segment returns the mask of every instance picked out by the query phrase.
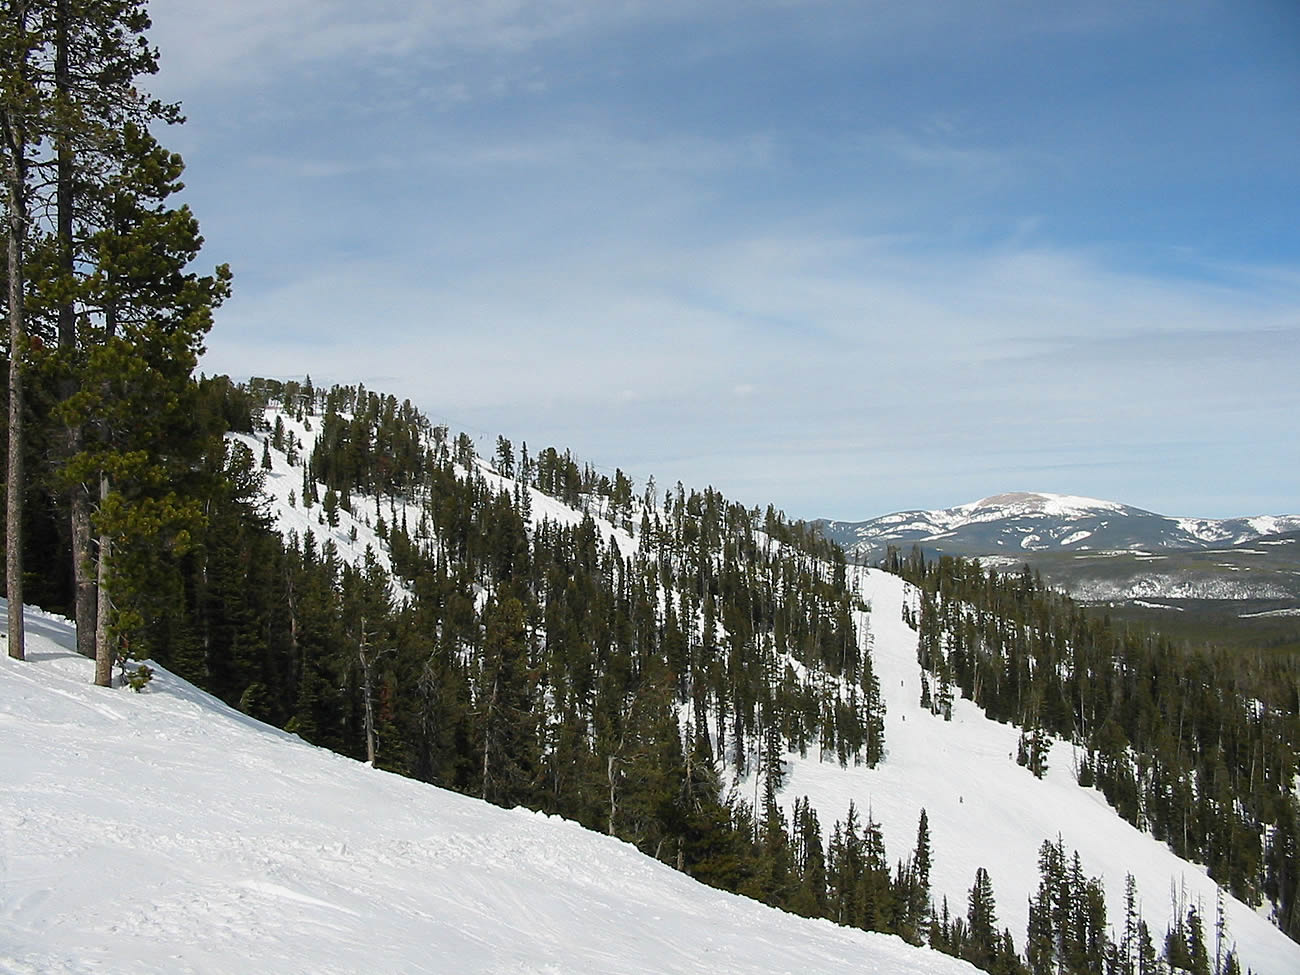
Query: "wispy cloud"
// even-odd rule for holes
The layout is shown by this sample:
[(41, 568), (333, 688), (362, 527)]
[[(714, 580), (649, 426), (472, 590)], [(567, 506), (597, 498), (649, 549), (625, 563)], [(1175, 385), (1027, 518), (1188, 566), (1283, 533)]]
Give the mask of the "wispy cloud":
[[(1270, 384), (1300, 370), (1300, 343), (1274, 323), (1300, 310), (1294, 298), (1260, 306), (1257, 294), (1134, 276), (1077, 255), (1048, 252), (947, 256), (821, 237), (735, 241), (701, 250), (539, 255), (529, 264), (440, 286), (432, 304), (402, 268), (335, 268), (241, 309), (248, 330), (214, 336), (211, 369), (228, 369), (249, 356), (294, 373), (308, 357), (314, 375), (403, 369), (398, 391), (427, 403), (447, 405), (486, 429), (494, 424), (533, 441), (571, 438), (584, 452), (637, 472), (715, 479), (717, 440), (744, 444), (750, 500), (785, 495), (787, 503), (812, 504), (818, 485), (795, 486), (787, 474), (790, 453), (817, 456), (813, 468), (850, 465), (845, 452), (872, 454), (912, 443), (918, 453), (956, 456), (978, 444), (1016, 443), (1005, 476), (1012, 482), (1046, 468), (1041, 456), (1075, 443), (1074, 460), (1055, 465), (1062, 471), (1115, 469), (1106, 456), (1088, 461), (1080, 445), (1127, 441), (1134, 424), (1157, 424), (1165, 437), (1192, 439), (1223, 431), (1237, 410), (1257, 406), (1249, 371), (1265, 367)], [(1256, 413), (1254, 429), (1239, 432), (1244, 441), (1266, 443), (1285, 436), (1284, 417)], [(315, 341), (271, 324), (290, 320), (308, 323)], [(383, 346), (356, 345), (372, 324), (387, 335)], [(798, 322), (798, 328), (773, 330), (772, 320)], [(731, 406), (718, 400), (719, 388), (732, 390)], [(656, 462), (681, 465), (667, 473)]]

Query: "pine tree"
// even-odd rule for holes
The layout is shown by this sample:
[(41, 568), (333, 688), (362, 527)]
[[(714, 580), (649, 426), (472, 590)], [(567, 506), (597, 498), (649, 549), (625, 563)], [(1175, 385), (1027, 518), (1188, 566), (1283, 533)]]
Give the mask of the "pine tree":
[(808, 797), (795, 800), (791, 826), (792, 842), (794, 849), (795, 870), (798, 876), (797, 888), (789, 905), (789, 910), (807, 917), (818, 917), (826, 915), (826, 862), (820, 826), (816, 812), (811, 806)]
[(331, 527), (337, 527), (339, 523), (339, 502), (338, 495), (333, 488), (327, 488), (322, 505), (327, 524)]
[(920, 944), (928, 927), (930, 911), (930, 875), (932, 856), (927, 811), (922, 807), (919, 817), (916, 841), (912, 855), (899, 879), (900, 903), (899, 933), (913, 943)]
[[(142, 385), (138, 368), (166, 372), (156, 351), (142, 351), (142, 320), (153, 314), (154, 326), (167, 331), (193, 310), (194, 296), (181, 294), (198, 280), (183, 269), (197, 252), (197, 231), (186, 211), (167, 211), (164, 200), (178, 185), (179, 159), (159, 150), (146, 131), (152, 121), (180, 121), (179, 112), (142, 92), (138, 79), (157, 70), (157, 51), (143, 38), (149, 24), (142, 0), (21, 0), (7, 5), (0, 20), (0, 129), (3, 135), (9, 268), (6, 297), (10, 334), (9, 568), (20, 565), (24, 372), (55, 389), (65, 445), (55, 451), (68, 504), (79, 650), (103, 650), (111, 614), (97, 594), (95, 573), (106, 580), (112, 572), (113, 479), (136, 476), (86, 464), (90, 456), (104, 456), (104, 424), (87, 434), (87, 411), (115, 381)], [(36, 321), (57, 338), (56, 351), (33, 357), (25, 336)], [(17, 624), (11, 622), (10, 641), (22, 645), (21, 572), (9, 583)], [(91, 503), (99, 501), (100, 558), (98, 568), (91, 567)], [(192, 368), (183, 340), (162, 353)], [(158, 509), (138, 529), (160, 529), (172, 517)], [(220, 273), (203, 300), (210, 308), (225, 290)], [(136, 373), (131, 372), (121, 343), (135, 347)], [(202, 332), (207, 327), (195, 319), (180, 330)], [(105, 340), (119, 344), (109, 351), (89, 348)], [(152, 341), (164, 346), (169, 339), (154, 334)], [(96, 679), (107, 680), (103, 661)], [(157, 429), (145, 429), (142, 437), (157, 436)], [(119, 466), (132, 451), (118, 452)]]
[(68, 460), (62, 475), (72, 483), (98, 482), (99, 496), (94, 522), (98, 532), (98, 608), (96, 631), (96, 684), (108, 685), (119, 639), (128, 639), (151, 614), (169, 614), (172, 584), (164, 576), (172, 559), (184, 553), (201, 522), (201, 505), (182, 490), (201, 446), (192, 428), (194, 413), (191, 376), (214, 310), (229, 292), (230, 273), (223, 265), (208, 277), (187, 270), (202, 245), (197, 223), (186, 206), (172, 210), (167, 199), (180, 188), (181, 158), (163, 149), (148, 132), (129, 123), (122, 135), (124, 156), (121, 167), (97, 194), (104, 225), (89, 242), (96, 269), (86, 287), (86, 303), (100, 323), (90, 325), (89, 348), (80, 367), (79, 391), (59, 406), (65, 424), (83, 429), (82, 451)]
[[(86, 235), (78, 233), (77, 215), (87, 213), (88, 187), (99, 181), (98, 174), (115, 169), (128, 153), (122, 138), (128, 125), (147, 126), (154, 121), (180, 122), (179, 107), (156, 102), (138, 87), (138, 78), (158, 71), (158, 54), (141, 36), (150, 25), (142, 0), (56, 0), (53, 10), (54, 60), (51, 82), (55, 112), (53, 142), (55, 149), (56, 230), (49, 297), (57, 307), (57, 339), (61, 358), (80, 360), (77, 308), (78, 259), (85, 256)], [(98, 598), (91, 543), (91, 513), (96, 484), (72, 483), (67, 492), (70, 520), (78, 650), (86, 656), (94, 656)], [(59, 382), (59, 398), (66, 401), (77, 392), (77, 375), (64, 369)], [(83, 431), (74, 424), (66, 429), (66, 455), (75, 456), (81, 451)]]
[(1202, 920), (1196, 906), (1192, 904), (1188, 910), (1185, 931), (1189, 969), (1195, 975), (1211, 975), (1212, 968)]
[(987, 971), (993, 970), (1001, 949), (1001, 939), (998, 933), (992, 884), (987, 871), (982, 867), (977, 869), (973, 885), (969, 891), (967, 921), (968, 942), (963, 957)]
[(32, 78), (39, 41), (29, 17), (29, 5), (22, 0), (7, 3), (0, 26), (0, 129), (4, 169), (5, 234), (7, 246), (8, 389), (8, 453), (6, 473), (6, 590), (8, 601), (7, 643), (9, 656), (21, 660), (25, 658), (22, 519), (25, 482), (23, 466), (24, 434), (24, 374), (28, 348), (26, 315), (26, 253), (30, 230), (32, 205), (28, 177), (33, 147), (43, 136), (43, 106)]
[(478, 710), (481, 732), (481, 797), (503, 806), (513, 806), (530, 798), (534, 780), (535, 745), (537, 729), (532, 707), (523, 606), (517, 598), (509, 596), (490, 601), (484, 610), (483, 662), (478, 693)]

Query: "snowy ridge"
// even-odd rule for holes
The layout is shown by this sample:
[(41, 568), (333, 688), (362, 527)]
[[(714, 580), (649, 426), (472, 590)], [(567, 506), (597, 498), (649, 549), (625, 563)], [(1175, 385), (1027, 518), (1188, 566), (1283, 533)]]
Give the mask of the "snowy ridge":
[(1011, 492), (988, 497), (938, 514), (941, 520), (945, 516), (950, 517), (949, 527), (959, 527), (969, 524), (1030, 515), (1060, 518), (1075, 518), (1094, 515), (1099, 512), (1125, 513), (1126, 506), (1113, 502), (1083, 497), (1029, 492)]
[[(350, 500), (351, 513), (342, 507), (338, 508), (338, 526), (331, 527), (325, 521), (322, 508), (319, 504), (307, 509), (301, 497), (303, 482), (302, 462), (310, 455), (320, 431), (319, 418), (310, 426), (296, 420), (292, 413), (267, 410), (267, 419), (272, 422), (278, 415), (284, 425), (286, 436), (305, 446), (298, 448), (299, 462), (292, 465), (286, 452), (267, 448), (272, 467), (262, 471), (269, 512), (275, 525), (284, 537), (293, 531), (301, 540), (309, 530), (316, 539), (318, 547), (328, 541), (333, 543), (341, 560), (356, 565), (363, 564), (365, 551), (369, 549), (381, 567), (391, 575), (392, 567), (386, 544), (377, 533), (367, 514), (374, 510), (375, 499), (355, 494)], [(270, 434), (228, 434), (228, 440), (244, 444), (256, 460), (262, 457)], [(327, 486), (317, 481), (318, 492), (323, 496)]]
[[(312, 452), (323, 426), (320, 415), (305, 416), (305, 422), (296, 419), (294, 412), (269, 406), (264, 412), (266, 427), (282, 422), (287, 440), (291, 436), (298, 445), (292, 464), (287, 452), (270, 446), (270, 433), (263, 429), (254, 434), (228, 434), (228, 439), (246, 445), (257, 459), (262, 457), (264, 449), (270, 458), (271, 468), (264, 471), (264, 488), (273, 522), (283, 537), (294, 531), (301, 539), (309, 529), (320, 544), (332, 541), (342, 562), (361, 565), (368, 547), (381, 567), (391, 574), (392, 567), (387, 544), (376, 532), (374, 515), (404, 517), (409, 509), (415, 518), (418, 507), (394, 498), (395, 512), (382, 504), (377, 508), (374, 496), (352, 494), (349, 511), (339, 507), (337, 527), (327, 525), (320, 503), (306, 509), (302, 501), (303, 465)], [(496, 492), (528, 491), (533, 526), (545, 520), (562, 525), (577, 525), (585, 515), (532, 487), (499, 474), (489, 463), (476, 455), (473, 470)], [(593, 515), (596, 526), (606, 541), (613, 540), (626, 556), (636, 549), (634, 537), (603, 518)], [(323, 498), (327, 485), (316, 481), (317, 491)], [(458, 474), (469, 473), (457, 464)]]
[(848, 549), (875, 558), (883, 556), (889, 544), (905, 549), (914, 543), (935, 551), (957, 554), (982, 555), (1017, 549), (1025, 551), (1124, 551), (1142, 548), (1171, 549), (1200, 549), (1213, 545), (1235, 545), (1267, 535), (1300, 530), (1300, 515), (1266, 515), (1228, 519), (1173, 518), (1113, 501), (1049, 493), (1017, 492), (1000, 494), (944, 510), (898, 512), (862, 522), (821, 521), (827, 535)]
[(976, 971), (964, 962), (881, 935), (803, 919), (706, 887), (617, 841), (545, 815), (506, 810), (380, 771), (312, 746), (234, 711), (161, 668), (143, 694), (91, 686), (92, 662), (74, 655), (71, 624), (33, 611), (28, 616), (28, 662), (0, 658), (0, 763), (5, 771), (0, 818), (6, 825), (0, 853), (0, 970), (14, 975), (300, 973), (347, 975), (363, 972), (427, 975), (486, 973), (623, 975), (806, 972), (957, 975)]

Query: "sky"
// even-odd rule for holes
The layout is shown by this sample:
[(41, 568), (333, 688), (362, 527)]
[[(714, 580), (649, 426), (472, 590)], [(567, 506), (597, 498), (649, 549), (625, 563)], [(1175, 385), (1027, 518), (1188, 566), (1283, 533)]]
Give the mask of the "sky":
[(901, 509), (946, 507), (1004, 491), (1046, 491), (1118, 500), (1167, 514), (1211, 517), (1300, 511), (1300, 4), (1287, 0), (1092, 0), (1088, 2), (896, 0), (441, 0), (153, 0), (150, 7), (163, 66), (152, 91), (183, 104), (188, 123), (158, 134), (187, 160), (186, 194), (206, 237), (203, 261), (230, 263), (236, 284), (209, 337), (202, 371), (356, 384), (409, 399), (436, 421), (471, 434), (489, 454), (499, 433), (529, 447), (564, 446), (603, 471), (715, 489), (748, 505), (775, 504), (793, 517), (859, 520)]

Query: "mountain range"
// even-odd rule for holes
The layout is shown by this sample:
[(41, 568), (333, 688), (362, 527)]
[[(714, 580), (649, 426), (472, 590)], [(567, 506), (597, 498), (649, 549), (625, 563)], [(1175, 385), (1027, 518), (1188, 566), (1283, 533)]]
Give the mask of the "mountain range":
[(818, 523), (828, 538), (871, 562), (883, 557), (890, 545), (906, 551), (917, 544), (929, 553), (984, 556), (1002, 554), (1019, 558), (1023, 553), (1203, 550), (1228, 547), (1274, 535), (1300, 531), (1300, 515), (1267, 515), (1221, 519), (1171, 517), (1117, 502), (1074, 496), (1029, 492), (1010, 492), (937, 511), (909, 510), (857, 522), (823, 520)]

